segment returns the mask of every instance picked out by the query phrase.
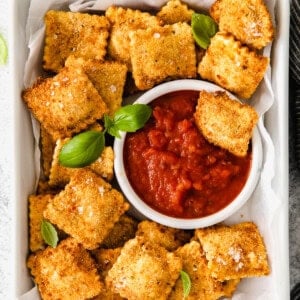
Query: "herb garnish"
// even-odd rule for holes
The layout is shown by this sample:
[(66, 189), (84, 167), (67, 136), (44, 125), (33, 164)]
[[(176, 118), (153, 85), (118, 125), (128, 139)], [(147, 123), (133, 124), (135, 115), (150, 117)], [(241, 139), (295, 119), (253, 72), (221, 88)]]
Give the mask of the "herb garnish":
[(4, 65), (6, 63), (8, 54), (8, 51), (6, 43), (2, 35), (0, 33), (0, 65)]
[(44, 238), (45, 243), (49, 245), (54, 248), (57, 246), (58, 240), (58, 235), (56, 230), (53, 225), (49, 222), (45, 220), (43, 220), (41, 224), (41, 233), (43, 240)]
[(84, 167), (95, 161), (101, 154), (105, 146), (105, 134), (106, 132), (112, 136), (119, 138), (120, 136), (120, 131), (133, 132), (143, 127), (150, 117), (153, 110), (148, 105), (142, 104), (125, 105), (118, 110), (117, 110), (112, 118), (107, 115), (104, 116), (104, 125), (105, 129), (103, 132), (91, 131), (86, 131), (75, 136), (63, 146), (59, 156), (59, 161), (62, 166), (73, 168)]
[(191, 288), (191, 281), (189, 275), (185, 271), (181, 270), (180, 273), (181, 278), (183, 287), (183, 292), (184, 300), (189, 295)]
[(193, 36), (196, 42), (201, 48), (205, 49), (209, 46), (210, 42), (210, 39), (215, 35), (218, 30), (218, 26), (217, 25), (213, 19), (207, 15), (195, 13), (193, 13), (191, 23), (192, 30)]

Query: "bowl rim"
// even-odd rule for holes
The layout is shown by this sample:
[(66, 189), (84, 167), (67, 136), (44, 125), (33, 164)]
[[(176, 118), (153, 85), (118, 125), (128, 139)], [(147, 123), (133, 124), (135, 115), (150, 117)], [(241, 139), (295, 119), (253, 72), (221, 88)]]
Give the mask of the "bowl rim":
[[(179, 218), (168, 216), (155, 210), (144, 202), (136, 193), (132, 187), (126, 175), (123, 159), (123, 151), (126, 133), (122, 131), (120, 138), (116, 138), (113, 145), (115, 155), (114, 162), (115, 176), (122, 191), (127, 199), (132, 205), (135, 210), (144, 217), (166, 226), (181, 229), (192, 229), (201, 228), (213, 225), (223, 221), (236, 212), (249, 200), (256, 187), (260, 175), (262, 160), (262, 147), (261, 138), (257, 126), (253, 129), (252, 140), (252, 161), (247, 181), (243, 188), (236, 198), (230, 203), (222, 209), (210, 215), (204, 217), (188, 219), (184, 218)], [(241, 102), (238, 98), (219, 86), (205, 81), (193, 79), (182, 79), (163, 83), (147, 91), (139, 97), (134, 103), (138, 103), (147, 104), (159, 97), (166, 94), (182, 90), (192, 90), (196, 91), (205, 90), (209, 92), (221, 91), (225, 91), (231, 98)]]

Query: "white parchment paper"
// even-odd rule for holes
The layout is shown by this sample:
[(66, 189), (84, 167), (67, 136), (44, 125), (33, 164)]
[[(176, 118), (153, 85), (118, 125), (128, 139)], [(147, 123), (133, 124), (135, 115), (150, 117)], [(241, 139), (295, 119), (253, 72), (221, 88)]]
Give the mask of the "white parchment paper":
[[(262, 138), (263, 148), (263, 162), (261, 172), (261, 176), (256, 189), (248, 202), (236, 213), (225, 221), (229, 224), (251, 220), (257, 224), (264, 238), (271, 267), (271, 274), (267, 277), (243, 279), (234, 295), (232, 299), (254, 300), (265, 299), (278, 299), (277, 289), (279, 288), (280, 275), (277, 271), (274, 262), (280, 258), (280, 249), (276, 245), (280, 244), (280, 236), (274, 230), (274, 223), (280, 212), (281, 204), (280, 199), (273, 191), (271, 185), (271, 181), (274, 175), (275, 160), (274, 147), (273, 143), (263, 123), (263, 115), (270, 108), (274, 102), (274, 97), (271, 84), (271, 79), (272, 71), (270, 67), (266, 73), (264, 79), (251, 99), (250, 104), (253, 105), (261, 117), (258, 126)], [(32, 0), (29, 12), (29, 16), (26, 31), (28, 46), (30, 50), (29, 56), (25, 67), (24, 82), (25, 87), (30, 86), (43, 72), (41, 67), (44, 37), (44, 28), (43, 19), (47, 10), (52, 9), (91, 12), (104, 10), (111, 5), (115, 5), (148, 10), (159, 9), (168, 0), (95, 0), (91, 1), (81, 0), (76, 1), (68, 0), (50, 0), (44, 1), (36, 0)], [(206, 11), (215, 0), (186, 0), (185, 2), (195, 9), (202, 11)], [(24, 300), (29, 299), (34, 300), (39, 298), (37, 291), (35, 289), (20, 298)], [(274, 14), (275, 0), (265, 0), (274, 20)], [(270, 56), (271, 50), (271, 45), (264, 49), (264, 56)]]

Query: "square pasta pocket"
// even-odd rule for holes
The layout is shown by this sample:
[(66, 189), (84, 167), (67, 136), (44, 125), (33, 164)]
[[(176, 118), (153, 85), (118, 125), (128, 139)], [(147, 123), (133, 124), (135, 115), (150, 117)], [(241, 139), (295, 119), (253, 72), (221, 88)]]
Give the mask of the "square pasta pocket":
[(144, 30), (138, 30), (129, 34), (130, 38), (130, 50), (132, 66), (132, 73), (137, 87), (142, 90), (150, 89), (155, 85), (169, 78), (175, 79), (182, 78), (196, 78), (196, 57), (194, 40), (192, 36), (191, 27), (185, 23), (177, 23), (172, 25), (167, 25), (163, 27), (157, 27)]
[(114, 292), (119, 293), (122, 297), (134, 300), (144, 299), (145, 300), (151, 299), (160, 300), (167, 299), (172, 287), (179, 276), (182, 265), (180, 259), (173, 254), (158, 245), (149, 243), (138, 237), (127, 242), (121, 251), (121, 253), (116, 262), (110, 270), (106, 278), (106, 282), (110, 288), (112, 288)]
[(106, 53), (107, 40), (109, 33), (110, 24), (107, 18), (103, 16), (91, 15), (90, 14), (59, 11), (50, 10), (46, 13), (45, 18), (46, 31), (45, 32), (45, 45), (43, 58), (44, 62), (43, 67), (47, 70), (57, 72), (62, 69), (68, 56), (72, 54), (76, 57), (81, 57), (87, 59), (103, 59)]
[(55, 140), (62, 137), (69, 137), (73, 134), (85, 129), (103, 116), (107, 111), (107, 107), (91, 82), (81, 68), (75, 68), (65, 67), (62, 71), (52, 78), (38, 80), (31, 88), (26, 89), (23, 93), (23, 99), (37, 120), (42, 124), (45, 129), (52, 137)]
[(56, 196), (50, 202), (44, 212), (44, 217), (61, 229), (73, 237), (87, 249), (95, 249), (104, 239), (114, 225), (129, 207), (121, 193), (111, 187), (112, 186), (94, 173), (94, 172), (84, 169), (78, 171), (72, 176), (68, 185), (66, 185), (65, 189)]
[(88, 252), (84, 249), (82, 245), (77, 243), (73, 238), (68, 238), (62, 241), (56, 248), (48, 247), (44, 250), (30, 256), (28, 260), (27, 264), (31, 271), (31, 273), (34, 277), (41, 295), (42, 299), (47, 300), (62, 299), (66, 300), (85, 299), (89, 299), (99, 294), (103, 289), (103, 285), (97, 272), (96, 264)]

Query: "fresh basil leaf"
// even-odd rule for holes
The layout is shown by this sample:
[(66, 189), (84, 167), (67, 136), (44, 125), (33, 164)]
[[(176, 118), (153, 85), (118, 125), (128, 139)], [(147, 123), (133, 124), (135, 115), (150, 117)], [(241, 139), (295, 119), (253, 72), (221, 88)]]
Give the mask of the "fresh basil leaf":
[(118, 137), (119, 139), (120, 135), (120, 131), (116, 124), (115, 124), (113, 119), (106, 115), (104, 115), (104, 123), (105, 129), (111, 136)]
[(43, 220), (41, 224), (41, 233), (43, 240), (44, 238), (45, 243), (49, 245), (54, 248), (57, 246), (58, 240), (58, 235), (56, 230), (52, 224), (50, 222)]
[(107, 115), (104, 115), (104, 126), (106, 130), (107, 130), (114, 125), (114, 122), (112, 118)]
[(193, 13), (192, 18), (191, 24), (193, 36), (196, 42), (201, 48), (205, 49), (209, 46), (210, 42), (210, 39), (215, 35), (218, 30), (218, 26), (217, 25), (212, 18), (208, 16), (203, 14)]
[(152, 110), (149, 105), (141, 104), (135, 104), (131, 105), (127, 105), (122, 107), (115, 113), (113, 121), (114, 121), (114, 126), (116, 126), (119, 130), (127, 132), (134, 132), (139, 129), (143, 127), (150, 117), (152, 112)]
[(6, 63), (8, 55), (8, 49), (5, 41), (2, 35), (0, 33), (0, 65), (4, 65)]
[(181, 270), (180, 273), (181, 278), (183, 287), (183, 295), (185, 299), (189, 294), (191, 289), (191, 281), (189, 275), (185, 271)]
[(60, 164), (66, 167), (75, 168), (84, 167), (90, 164), (96, 160), (101, 154), (104, 148), (105, 144), (104, 132), (94, 131), (86, 131), (75, 136), (63, 146), (59, 156), (59, 160)]

